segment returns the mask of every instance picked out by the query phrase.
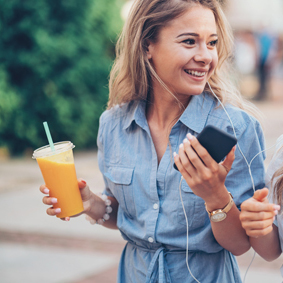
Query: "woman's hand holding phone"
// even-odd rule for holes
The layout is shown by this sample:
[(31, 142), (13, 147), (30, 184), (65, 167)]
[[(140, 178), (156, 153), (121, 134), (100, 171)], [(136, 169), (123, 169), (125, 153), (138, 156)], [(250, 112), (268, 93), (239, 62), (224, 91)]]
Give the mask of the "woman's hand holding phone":
[(222, 163), (218, 163), (212, 158), (208, 152), (200, 143), (197, 138), (193, 137), (190, 133), (179, 147), (179, 154), (174, 154), (174, 160), (180, 172), (189, 186), (195, 194), (203, 199), (208, 203), (215, 202), (222, 199), (223, 193), (223, 189), (227, 191), (225, 187), (225, 180), (227, 175), (231, 169), (235, 156), (235, 145)]

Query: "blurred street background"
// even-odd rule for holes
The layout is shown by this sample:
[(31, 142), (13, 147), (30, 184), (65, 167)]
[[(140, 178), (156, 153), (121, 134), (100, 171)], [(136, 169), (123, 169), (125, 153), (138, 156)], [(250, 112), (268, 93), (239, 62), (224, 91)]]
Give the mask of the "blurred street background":
[[(98, 168), (96, 156), (96, 140), (99, 117), (106, 107), (108, 95), (108, 77), (115, 54), (115, 43), (133, 1), (119, 0), (65, 0), (59, 1), (37, 0), (22, 1), (18, 0), (6, 1), (0, 0), (0, 175), (0, 283), (40, 282), (53, 283), (115, 283), (120, 254), (125, 244), (118, 231), (104, 229), (97, 225), (90, 225), (83, 217), (73, 218), (69, 223), (46, 215), (39, 187), (43, 180), (36, 162), (31, 157), (33, 150), (47, 143), (42, 121), (48, 121), (54, 141), (71, 140), (76, 146), (74, 152), (77, 175), (86, 180), (94, 192), (103, 190), (103, 180)], [(264, 116), (262, 121), (267, 149), (275, 144), (276, 140), (283, 132), (283, 0), (221, 0), (224, 10), (233, 28), (235, 39), (234, 61), (235, 75), (234, 79), (244, 97), (253, 102), (262, 112)], [(256, 255), (246, 276), (245, 283), (281, 283), (283, 279), (279, 270), (283, 263), (283, 256), (269, 264)], [(237, 258), (243, 279), (253, 257), (253, 250)], [(274, 151), (272, 147), (267, 153), (266, 165), (268, 165)]]

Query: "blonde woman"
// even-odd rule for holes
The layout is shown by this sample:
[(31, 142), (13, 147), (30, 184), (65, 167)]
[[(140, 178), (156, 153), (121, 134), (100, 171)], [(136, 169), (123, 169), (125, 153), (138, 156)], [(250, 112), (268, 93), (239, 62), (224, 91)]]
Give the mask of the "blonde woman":
[[(242, 282), (234, 255), (244, 254), (250, 247), (249, 239), (239, 220), (239, 205), (253, 194), (252, 185), (247, 166), (239, 150), (234, 148), (222, 163), (217, 164), (195, 138), (205, 126), (211, 124), (231, 134), (233, 130), (229, 119), (210, 90), (209, 85), (219, 99), (224, 103), (234, 125), (239, 145), (248, 160), (263, 149), (263, 137), (260, 125), (248, 112), (253, 111), (252, 107), (243, 101), (230, 82), (229, 63), (232, 47), (231, 31), (217, 0), (136, 0), (117, 44), (117, 57), (110, 76), (110, 95), (108, 109), (101, 115), (98, 139), (98, 152), (99, 166), (105, 180), (105, 201), (92, 193), (83, 180), (79, 182), (85, 206), (85, 214), (109, 228), (118, 228), (127, 242), (121, 257), (117, 281), (122, 283), (167, 282), (203, 282), (224, 283)], [(260, 154), (252, 165), (256, 189), (264, 187), (264, 155)], [(209, 217), (222, 208), (226, 218)], [(52, 198), (46, 196), (43, 201), (52, 206)], [(58, 214), (53, 208), (48, 208), (47, 213), (51, 215)], [(43, 185), (40, 190), (45, 193), (49, 190)], [(108, 213), (109, 204), (111, 200), (112, 212)], [(179, 172), (172, 167), (175, 161)], [(181, 175), (184, 179), (179, 191)]]

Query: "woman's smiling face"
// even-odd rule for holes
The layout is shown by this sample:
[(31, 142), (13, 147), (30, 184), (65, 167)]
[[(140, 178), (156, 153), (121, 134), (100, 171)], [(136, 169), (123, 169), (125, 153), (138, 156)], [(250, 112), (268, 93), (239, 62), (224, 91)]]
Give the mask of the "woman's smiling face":
[[(150, 42), (148, 48), (148, 58), (156, 72), (160, 78), (172, 92), (178, 96), (183, 95), (187, 96), (194, 95), (198, 95), (202, 93), (207, 82), (217, 66), (218, 60), (218, 56), (216, 46), (218, 38), (217, 33), (217, 29), (214, 15), (211, 10), (200, 5), (196, 5), (189, 9), (181, 16), (171, 21), (168, 25), (161, 29), (156, 43)], [(157, 83), (153, 82), (154, 92), (161, 86)]]

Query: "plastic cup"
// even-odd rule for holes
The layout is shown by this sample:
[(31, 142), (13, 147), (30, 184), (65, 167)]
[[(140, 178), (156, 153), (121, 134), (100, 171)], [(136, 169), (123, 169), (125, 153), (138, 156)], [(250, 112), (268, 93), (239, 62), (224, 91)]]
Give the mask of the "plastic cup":
[(55, 149), (53, 151), (49, 145), (42, 147), (34, 151), (32, 158), (36, 159), (41, 171), (45, 184), (49, 190), (49, 196), (57, 198), (57, 203), (52, 206), (55, 208), (61, 208), (61, 212), (55, 216), (59, 218), (63, 218), (78, 214), (84, 210), (76, 174), (73, 155), (74, 144), (69, 141), (64, 141), (53, 144)]

